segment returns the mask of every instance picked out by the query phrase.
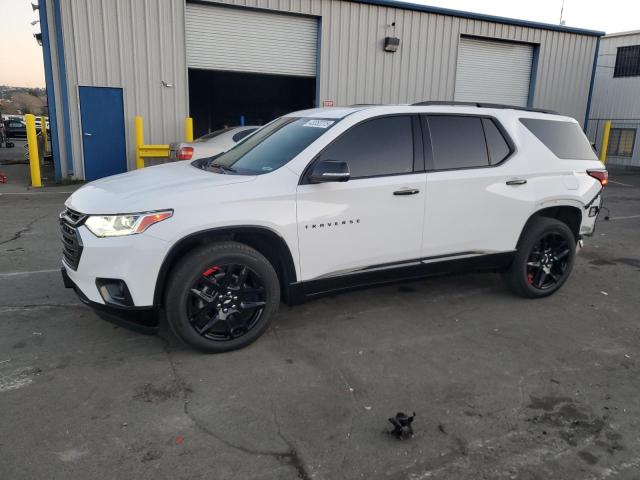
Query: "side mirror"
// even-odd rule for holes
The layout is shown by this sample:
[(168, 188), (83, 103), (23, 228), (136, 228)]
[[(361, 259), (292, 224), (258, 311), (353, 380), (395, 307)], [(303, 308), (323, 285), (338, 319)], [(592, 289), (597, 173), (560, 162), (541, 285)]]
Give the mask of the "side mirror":
[(311, 183), (342, 182), (348, 181), (350, 177), (349, 167), (347, 163), (343, 161), (327, 160), (322, 160), (315, 163), (309, 177)]

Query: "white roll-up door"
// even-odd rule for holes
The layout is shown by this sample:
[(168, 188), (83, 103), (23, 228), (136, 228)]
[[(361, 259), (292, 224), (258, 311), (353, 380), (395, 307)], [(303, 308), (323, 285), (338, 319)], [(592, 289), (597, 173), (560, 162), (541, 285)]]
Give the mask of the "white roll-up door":
[(290, 15), (238, 8), (233, 8), (187, 3), (186, 8), (186, 40), (187, 62), (189, 68), (287, 75), (312, 77), (316, 75), (318, 26), (317, 18)]
[(533, 46), (519, 43), (499, 42), (461, 37), (458, 52), (455, 91), (455, 101), (464, 101), (496, 103), (520, 106), (527, 106), (533, 56)]

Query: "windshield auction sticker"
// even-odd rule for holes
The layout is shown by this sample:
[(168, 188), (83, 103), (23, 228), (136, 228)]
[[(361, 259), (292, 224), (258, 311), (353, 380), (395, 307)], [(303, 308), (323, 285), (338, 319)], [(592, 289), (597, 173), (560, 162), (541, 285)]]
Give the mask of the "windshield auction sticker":
[(335, 123), (335, 121), (329, 120), (310, 120), (303, 124), (304, 127), (310, 127), (326, 129), (330, 126)]

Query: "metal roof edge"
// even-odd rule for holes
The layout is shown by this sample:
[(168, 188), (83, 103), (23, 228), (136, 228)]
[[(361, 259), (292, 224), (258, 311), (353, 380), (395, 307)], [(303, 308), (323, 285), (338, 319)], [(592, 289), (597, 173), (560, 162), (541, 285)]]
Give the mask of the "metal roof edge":
[(636, 35), (640, 34), (640, 30), (633, 30), (632, 31), (628, 31), (609, 33), (604, 36), (605, 40), (607, 38), (625, 36)]
[(396, 0), (348, 0), (358, 3), (390, 7), (424, 12), (458, 17), (504, 24), (534, 28), (600, 37), (605, 35), (605, 32), (599, 31), (544, 23), (483, 14), (452, 9), (431, 6)]

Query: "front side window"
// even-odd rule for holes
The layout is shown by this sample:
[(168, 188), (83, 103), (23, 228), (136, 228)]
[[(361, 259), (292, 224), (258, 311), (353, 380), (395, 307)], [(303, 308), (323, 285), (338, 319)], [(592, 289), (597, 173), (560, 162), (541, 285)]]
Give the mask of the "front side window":
[(548, 120), (532, 118), (520, 118), (520, 122), (548, 148), (556, 156), (561, 159), (582, 160), (598, 160), (587, 138), (577, 123), (565, 121)]
[(345, 161), (349, 166), (351, 179), (388, 175), (404, 174), (413, 172), (414, 154), (412, 123), (410, 115), (375, 118), (356, 125), (350, 129), (327, 147), (320, 155), (319, 160), (328, 160)]
[[(489, 166), (489, 160), (482, 122), (482, 118), (470, 116), (442, 115), (428, 115), (428, 122), (433, 152), (435, 170), (442, 170), (481, 167)], [(499, 156), (498, 150), (495, 156)]]
[(262, 128), (249, 137), (226, 152), (203, 162), (196, 160), (193, 165), (209, 170), (246, 175), (256, 175), (268, 173), (281, 167), (290, 161), (330, 128), (337, 123), (339, 119), (298, 118), (294, 117), (281, 117)]
[(609, 142), (607, 150), (607, 155), (611, 156), (630, 157), (633, 155), (636, 131), (635, 129), (625, 128), (611, 128), (610, 133)]
[(632, 46), (617, 47), (616, 59), (614, 71), (614, 77), (640, 76), (640, 45), (636, 45)]

